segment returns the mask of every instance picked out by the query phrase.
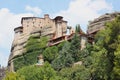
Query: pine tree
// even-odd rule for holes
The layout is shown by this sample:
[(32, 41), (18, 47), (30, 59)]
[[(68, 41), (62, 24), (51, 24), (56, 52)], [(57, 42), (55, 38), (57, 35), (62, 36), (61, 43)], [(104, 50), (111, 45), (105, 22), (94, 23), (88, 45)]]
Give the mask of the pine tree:
[(69, 53), (72, 54), (73, 59), (74, 57), (75, 62), (80, 60), (80, 47), (81, 49), (80, 41), (80, 37), (76, 32), (71, 42), (71, 44), (70, 48)]

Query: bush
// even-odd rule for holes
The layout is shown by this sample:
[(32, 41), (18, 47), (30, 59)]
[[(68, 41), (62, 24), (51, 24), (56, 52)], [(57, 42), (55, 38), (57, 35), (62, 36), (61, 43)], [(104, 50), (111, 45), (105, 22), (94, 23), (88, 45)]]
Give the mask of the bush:
[(25, 80), (62, 80), (62, 78), (58, 76), (57, 75), (56, 71), (54, 70), (48, 62), (44, 62), (46, 63), (42, 66), (37, 66), (33, 65), (25, 67), (24, 67), (16, 72), (20, 75), (21, 75), (25, 76)]
[(25, 80), (25, 77), (17, 74), (18, 73), (8, 72), (7, 71), (5, 78), (2, 80)]

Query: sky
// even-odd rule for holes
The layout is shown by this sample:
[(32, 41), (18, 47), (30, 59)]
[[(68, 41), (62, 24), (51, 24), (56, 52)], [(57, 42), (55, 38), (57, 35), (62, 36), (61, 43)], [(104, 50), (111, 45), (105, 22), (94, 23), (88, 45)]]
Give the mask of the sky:
[(81, 27), (84, 32), (87, 30), (88, 21), (89, 21), (93, 20), (103, 14), (118, 11), (120, 11), (120, 0), (0, 0), (0, 64), (3, 66), (7, 66), (8, 56), (9, 58), (10, 52), (10, 51), (13, 39), (14, 39), (14, 28), (20, 26), (21, 26), (21, 18), (24, 17), (43, 17), (45, 13), (46, 14), (49, 14), (51, 18), (54, 18), (56, 16), (63, 16), (64, 18), (64, 20), (68, 21), (68, 25), (74, 27), (75, 27), (76, 24), (80, 24)]

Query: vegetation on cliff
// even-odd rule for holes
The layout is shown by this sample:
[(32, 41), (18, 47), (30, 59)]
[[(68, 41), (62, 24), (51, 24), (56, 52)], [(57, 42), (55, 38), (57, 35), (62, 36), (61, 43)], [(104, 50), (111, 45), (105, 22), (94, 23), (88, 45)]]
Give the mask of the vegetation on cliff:
[[(22, 63), (23, 62), (28, 65), (31, 65), (29, 66), (25, 67), (21, 66), (21, 67), (16, 69), (17, 71), (16, 73), (21, 76), (24, 76), (25, 80), (120, 80), (120, 17), (117, 17), (116, 19), (110, 22), (106, 23), (106, 28), (103, 30), (99, 31), (95, 37), (95, 44), (92, 45), (88, 43), (86, 44), (86, 48), (82, 50), (80, 50), (80, 39), (78, 35), (77, 37), (77, 31), (76, 33), (74, 36), (74, 37), (71, 42), (66, 41), (62, 43), (61, 42), (58, 46), (48, 47), (46, 48), (42, 47), (38, 48), (40, 47), (33, 46), (35, 43), (33, 44), (32, 42), (37, 42), (33, 40), (33, 41), (30, 43), (32, 44), (33, 47), (29, 47), (27, 50), (28, 50), (28, 54), (31, 54), (31, 56), (25, 58), (25, 55), (23, 55), (23, 60), (25, 60), (26, 61), (18, 60)], [(45, 63), (44, 66), (38, 67), (30, 64), (34, 64), (37, 63), (36, 56), (41, 53), (40, 52), (36, 53), (39, 49), (44, 56), (45, 57), (45, 61), (48, 61), (48, 63)], [(82, 61), (82, 65), (73, 65), (73, 63), (78, 62), (78, 61)], [(15, 62), (15, 65), (23, 65), (19, 63), (16, 64)], [(29, 48), (30, 48), (30, 52), (29, 53)], [(31, 40), (30, 38), (28, 41), (28, 43), (30, 39)], [(8, 74), (6, 77), (9, 76)], [(37, 46), (38, 44), (38, 43), (36, 44)], [(26, 47), (27, 49), (27, 44)], [(32, 52), (31, 49), (31, 48), (32, 48)], [(30, 63), (29, 61), (30, 59)]]
[(14, 64), (15, 64), (14, 67), (15, 71), (16, 71), (21, 68), (25, 66), (27, 66), (32, 65), (37, 63), (37, 56), (41, 54), (42, 54), (42, 53), (45, 48), (47, 44), (48, 39), (45, 37), (40, 38), (38, 37), (31, 36), (28, 40), (26, 46), (25, 45), (26, 52), (22, 54), (24, 55), (20, 56), (19, 55), (16, 59), (15, 57)]

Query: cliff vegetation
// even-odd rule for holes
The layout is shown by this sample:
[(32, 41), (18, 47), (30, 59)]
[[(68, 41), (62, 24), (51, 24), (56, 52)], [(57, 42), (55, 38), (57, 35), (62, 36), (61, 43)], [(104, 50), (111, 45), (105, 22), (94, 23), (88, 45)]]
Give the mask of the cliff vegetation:
[[(23, 54), (23, 55), (15, 59), (14, 61), (16, 73), (13, 74), (14, 76), (10, 76), (11, 74), (6, 76), (5, 80), (120, 80), (120, 17), (117, 17), (116, 19), (110, 22), (106, 23), (106, 28), (100, 31), (99, 31), (95, 37), (95, 44), (92, 45), (88, 43), (86, 44), (86, 48), (82, 50), (80, 50), (80, 39), (77, 33), (80, 31), (78, 30), (76, 30), (76, 32), (72, 40), (73, 41), (67, 42), (69, 41), (65, 41), (56, 46), (48, 47), (46, 47), (47, 41), (48, 40), (44, 37), (39, 39), (33, 36), (30, 37), (26, 46), (26, 53), (28, 54)], [(45, 62), (43, 66), (39, 67), (35, 67), (37, 66), (33, 65), (37, 63), (37, 56), (41, 53), (44, 57)], [(83, 63), (80, 65), (74, 65), (74, 63), (78, 62), (80, 61)], [(22, 76), (21, 79), (19, 79), (21, 78), (17, 76)], [(14, 77), (16, 78), (14, 79), (13, 77)], [(75, 28), (78, 29), (80, 28)]]

